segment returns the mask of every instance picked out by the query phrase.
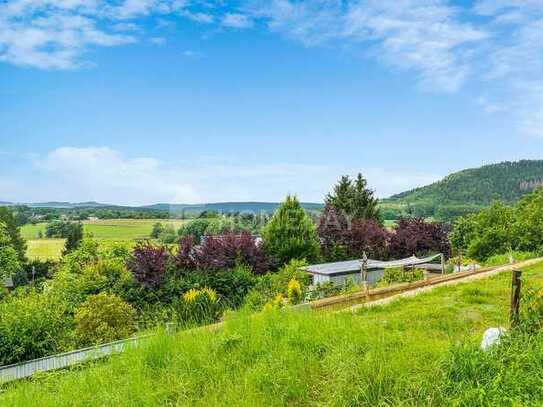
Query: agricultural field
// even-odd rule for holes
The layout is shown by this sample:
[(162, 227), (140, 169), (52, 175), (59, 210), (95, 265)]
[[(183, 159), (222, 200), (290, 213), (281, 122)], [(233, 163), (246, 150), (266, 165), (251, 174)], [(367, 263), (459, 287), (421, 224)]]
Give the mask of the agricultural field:
[[(242, 314), (232, 315), (219, 330), (198, 329), (169, 336), (160, 334), (138, 347), (111, 359), (5, 386), (0, 395), (0, 405), (35, 406), (151, 405), (252, 406), (260, 405), (333, 406), (366, 405), (438, 406), (447, 405), (483, 406), (508, 405), (541, 405), (543, 399), (541, 361), (543, 354), (542, 342), (534, 340), (511, 344), (499, 353), (479, 351), (479, 345), (484, 329), (508, 325), (511, 276), (508, 272), (487, 279), (438, 289), (412, 298), (405, 298), (385, 306), (359, 310), (355, 313), (321, 313), (282, 311), (265, 312), (251, 317)], [(524, 286), (543, 287), (543, 264), (524, 269)]]
[[(111, 220), (84, 221), (84, 232), (105, 243), (118, 242), (129, 244), (135, 240), (149, 237), (151, 233), (153, 225), (158, 222), (167, 225), (172, 225), (176, 230), (186, 221), (182, 220), (132, 219), (114, 219)], [(55, 259), (60, 256), (64, 243), (64, 239), (38, 239), (39, 233), (45, 234), (46, 223), (40, 223), (38, 224), (28, 224), (21, 227), (21, 234), (27, 241), (27, 254), (30, 259)]]
[(29, 259), (49, 260), (53, 260), (58, 259), (61, 255), (65, 243), (65, 239), (39, 239), (35, 240), (27, 240), (27, 255)]

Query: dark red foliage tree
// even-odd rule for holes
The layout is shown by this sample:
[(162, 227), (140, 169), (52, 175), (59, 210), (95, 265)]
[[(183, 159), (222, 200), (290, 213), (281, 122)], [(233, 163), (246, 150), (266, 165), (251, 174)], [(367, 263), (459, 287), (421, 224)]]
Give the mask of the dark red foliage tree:
[(398, 259), (408, 257), (413, 255), (422, 256), (432, 253), (443, 253), (448, 257), (450, 254), (450, 244), (448, 238), (446, 229), (442, 224), (436, 223), (430, 223), (421, 218), (405, 218), (399, 220), (390, 238), (389, 249), (390, 257)]
[(147, 242), (137, 244), (127, 262), (127, 266), (134, 276), (136, 280), (146, 287), (152, 289), (157, 288), (163, 281), (170, 256), (169, 251), (163, 246), (157, 246)]
[(383, 260), (388, 257), (388, 248), (389, 232), (384, 228), (375, 220), (365, 220), (359, 219), (353, 221), (350, 228), (345, 233), (346, 250), (348, 258), (362, 258), (364, 251), (369, 258)]
[(190, 270), (198, 269), (205, 270), (225, 270), (234, 268), (237, 264), (243, 264), (251, 267), (254, 273), (259, 274), (266, 272), (271, 266), (270, 260), (265, 254), (261, 245), (257, 243), (256, 238), (246, 231), (242, 231), (239, 235), (229, 231), (219, 236), (207, 236), (199, 247), (194, 246), (192, 241), (186, 240), (181, 240), (178, 252), (175, 258), (175, 265), (181, 269)]
[(342, 260), (347, 257), (346, 248), (346, 233), (350, 227), (350, 223), (342, 211), (330, 205), (326, 205), (324, 210), (319, 219), (317, 231), (321, 247), (321, 253), (325, 260), (330, 261)]
[(177, 252), (174, 259), (174, 263), (177, 268), (181, 270), (194, 270), (197, 266), (197, 260), (195, 254), (195, 241), (193, 235), (188, 235), (180, 239)]

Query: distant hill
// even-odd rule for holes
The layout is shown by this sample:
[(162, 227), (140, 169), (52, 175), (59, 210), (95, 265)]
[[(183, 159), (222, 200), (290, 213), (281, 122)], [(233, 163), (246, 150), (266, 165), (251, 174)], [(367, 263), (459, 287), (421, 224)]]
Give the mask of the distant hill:
[[(193, 212), (214, 211), (222, 213), (245, 212), (252, 212), (257, 213), (261, 212), (272, 213), (281, 203), (269, 202), (224, 202), (222, 203), (190, 204), (157, 204), (143, 207), (147, 209), (162, 210), (173, 212)], [(316, 203), (307, 203), (302, 202), (301, 206), (308, 210), (321, 210), (324, 205)]]
[[(200, 213), (204, 211), (214, 211), (222, 213), (245, 212), (261, 213), (262, 212), (271, 213), (281, 204), (274, 202), (233, 202), (215, 203), (193, 204), (174, 204), (162, 203), (150, 205), (133, 207), (100, 203), (96, 202), (83, 202), (77, 203), (65, 202), (61, 202), (17, 203), (0, 201), (0, 206), (21, 205), (33, 208), (72, 209), (78, 209), (101, 208), (106, 209), (143, 210), (164, 211), (176, 213), (186, 212), (195, 213)], [(300, 203), (306, 210), (321, 210), (324, 205), (316, 203)]]
[(382, 201), (381, 208), (385, 218), (393, 219), (399, 216), (412, 215), (436, 218), (442, 220), (450, 220), (462, 215), (476, 211), (497, 200), (510, 204), (516, 202), (525, 194), (532, 191), (539, 186), (543, 186), (543, 160), (524, 160), (516, 162), (504, 162), (456, 172), (435, 183), (398, 194)]
[(524, 160), (516, 162), (505, 162), (497, 164), (487, 165), (478, 168), (468, 169), (451, 174), (442, 180), (426, 186), (408, 191), (393, 196), (386, 201), (395, 202), (433, 202), (441, 204), (467, 204), (486, 205), (496, 200), (512, 203), (518, 200), (524, 194), (531, 191), (537, 186), (543, 186), (543, 160)]

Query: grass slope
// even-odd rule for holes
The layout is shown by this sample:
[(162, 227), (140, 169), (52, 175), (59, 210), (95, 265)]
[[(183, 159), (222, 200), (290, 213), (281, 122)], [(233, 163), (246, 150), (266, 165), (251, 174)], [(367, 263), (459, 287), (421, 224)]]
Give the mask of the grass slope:
[[(180, 333), (175, 336), (160, 335), (138, 348), (104, 362), (95, 362), (87, 366), (43, 376), (34, 380), (7, 385), (0, 397), (0, 405), (29, 406), (101, 406), (105, 405), (128, 406), (158, 405), (183, 406), (347, 406), (536, 405), (543, 403), (542, 379), (543, 340), (531, 344), (509, 361), (479, 352), (477, 348), (483, 331), (488, 327), (507, 325), (511, 275), (506, 273), (489, 279), (451, 287), (442, 287), (414, 298), (400, 300), (384, 307), (362, 310), (356, 314), (322, 314), (283, 312), (264, 313), (252, 318), (241, 317), (228, 321), (221, 331), (200, 330)], [(543, 286), (543, 265), (526, 269), (525, 275), (532, 285)]]

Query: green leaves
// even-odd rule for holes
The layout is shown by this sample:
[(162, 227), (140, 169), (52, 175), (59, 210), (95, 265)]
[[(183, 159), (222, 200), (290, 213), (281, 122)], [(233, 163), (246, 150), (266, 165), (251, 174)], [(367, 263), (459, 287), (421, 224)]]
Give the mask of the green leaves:
[(352, 180), (347, 176), (342, 176), (338, 183), (334, 186), (333, 193), (326, 196), (325, 203), (333, 207), (352, 219), (373, 219), (381, 222), (378, 204), (378, 199), (373, 196), (373, 191), (367, 188), (367, 180), (359, 173), (356, 179)]
[(319, 256), (319, 247), (315, 225), (306, 213), (295, 196), (288, 195), (284, 203), (279, 207), (270, 221), (262, 230), (262, 236), (264, 240), (264, 246), (268, 254), (274, 257), (280, 264), (284, 264), (293, 259), (305, 259), (310, 262), (316, 260)]

